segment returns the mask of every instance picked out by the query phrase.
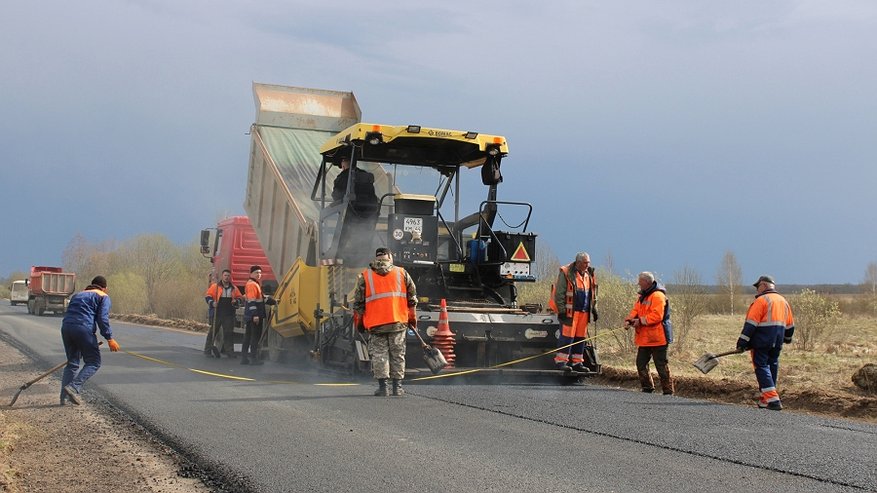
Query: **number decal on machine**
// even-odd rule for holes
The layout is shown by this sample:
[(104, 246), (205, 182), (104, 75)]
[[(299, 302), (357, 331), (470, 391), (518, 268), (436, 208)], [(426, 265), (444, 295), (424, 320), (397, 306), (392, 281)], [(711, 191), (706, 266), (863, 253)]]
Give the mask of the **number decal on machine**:
[(403, 228), (405, 232), (418, 232), (422, 233), (423, 229), (423, 218), (413, 217), (404, 217), (404, 223)]

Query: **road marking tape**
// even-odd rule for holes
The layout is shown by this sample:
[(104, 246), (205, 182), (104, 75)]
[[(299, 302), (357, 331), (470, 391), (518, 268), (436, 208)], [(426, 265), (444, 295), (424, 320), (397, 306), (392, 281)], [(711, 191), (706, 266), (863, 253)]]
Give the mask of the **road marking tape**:
[[(257, 382), (257, 379), (207, 371), (194, 368), (188, 368), (177, 364), (131, 351), (123, 350), (122, 352), (144, 360), (173, 368), (182, 368), (196, 373), (221, 378), (240, 381)], [(339, 387), (348, 386), (358, 386), (361, 384), (353, 383), (322, 383), (320, 384), (312, 384), (318, 386), (335, 386)], [(273, 380), (265, 383), (282, 384), (299, 384), (302, 382)]]
[(481, 368), (462, 371), (429, 376), (410, 379), (410, 381), (422, 381), (459, 376), (469, 374), (477, 373), (486, 370), (499, 368), (513, 365), (552, 354), (562, 350), (584, 342), (593, 340), (597, 338), (622, 330), (626, 330), (625, 326), (607, 331), (597, 335), (559, 347), (543, 353), (522, 358), (502, 363), (485, 368)]
[(160, 364), (171, 367), (179, 368), (182, 366), (176, 364), (159, 359), (150, 357), (135, 352), (127, 351), (123, 351), (127, 354), (152, 362)]
[(244, 381), (256, 381), (255, 379), (251, 378), (234, 376), (232, 375), (218, 373), (212, 372), (191, 368), (186, 368), (193, 372), (217, 377), (235, 380)]

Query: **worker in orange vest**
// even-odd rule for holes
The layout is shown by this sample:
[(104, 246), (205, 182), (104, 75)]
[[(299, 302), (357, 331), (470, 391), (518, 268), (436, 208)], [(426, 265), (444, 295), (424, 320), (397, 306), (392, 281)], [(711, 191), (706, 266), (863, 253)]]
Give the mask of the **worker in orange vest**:
[(205, 294), (205, 299), (214, 315), (205, 343), (205, 355), (219, 357), (224, 353), (229, 357), (235, 357), (233, 345), (233, 333), (236, 309), (239, 305), (242, 296), (238, 288), (231, 283), (231, 273), (230, 269), (224, 269), (221, 274), (221, 279), (217, 282), (210, 285)]
[[(561, 334), (558, 341), (558, 347), (566, 346), (578, 341), (575, 345), (557, 351), (554, 362), (559, 370), (589, 371), (584, 364), (585, 340), (588, 335), (587, 328), (593, 310), (595, 315), (594, 298), (597, 288), (597, 283), (594, 270), (590, 265), (589, 253), (581, 252), (576, 255), (574, 262), (560, 268), (557, 279), (552, 288), (552, 296), (548, 306), (557, 314), (561, 327)], [(589, 361), (589, 365), (596, 365), (596, 361)], [(564, 307), (562, 311), (557, 308)]]
[(374, 377), (378, 382), (378, 388), (373, 395), (380, 396), (388, 396), (387, 378), (392, 379), (392, 396), (403, 396), (402, 382), (405, 369), (406, 335), (409, 326), (416, 328), (416, 314), (415, 309), (417, 301), (416, 288), (412, 279), (405, 269), (393, 265), (391, 252), (382, 246), (375, 251), (375, 259), (359, 276), (353, 304), (355, 327), (369, 332), (368, 349)]
[(660, 378), (663, 394), (668, 395), (673, 395), (674, 387), (669, 368), (667, 353), (672, 337), (669, 327), (665, 322), (669, 307), (667, 300), (665, 288), (657, 282), (653, 273), (649, 272), (641, 272), (638, 276), (639, 294), (633, 308), (625, 320), (626, 328), (635, 327), (635, 343), (638, 348), (636, 359), (636, 367), (643, 392), (651, 393), (655, 389), (649, 366), (650, 360), (654, 359), (654, 363)]
[[(254, 264), (250, 269), (250, 277), (245, 286), (245, 295), (246, 301), (244, 319), (246, 326), (242, 345), (241, 364), (263, 365), (259, 356), (258, 349), (266, 316), (266, 304), (261, 285), (262, 270), (260, 266)], [(248, 359), (248, 348), (250, 356)]]
[(776, 387), (778, 370), (778, 360), (784, 343), (791, 343), (794, 332), (794, 319), (791, 308), (785, 298), (777, 293), (774, 278), (763, 274), (753, 285), (757, 291), (755, 299), (748, 309), (744, 325), (736, 345), (738, 350), (750, 350), (753, 364), (761, 395), (758, 407), (778, 411), (782, 409), (782, 404)]

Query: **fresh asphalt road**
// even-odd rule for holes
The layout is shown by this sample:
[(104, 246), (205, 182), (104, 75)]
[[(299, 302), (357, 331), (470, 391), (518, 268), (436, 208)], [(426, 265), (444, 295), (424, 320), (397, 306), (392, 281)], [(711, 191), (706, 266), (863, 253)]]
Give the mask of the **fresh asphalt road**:
[[(102, 396), (200, 464), (222, 477), (243, 479), (254, 492), (317, 491), (543, 491), (660, 492), (747, 491), (798, 492), (877, 491), (877, 427), (849, 421), (739, 407), (596, 386), (516, 385), (475, 385), (451, 380), (442, 385), (408, 384), (405, 398), (375, 398), (369, 382), (352, 382), (325, 374), (296, 371), (270, 362), (260, 367), (238, 365), (236, 360), (207, 359), (202, 355), (203, 335), (115, 322), (112, 327), (125, 353), (103, 352), (104, 366), (87, 385), (86, 400)], [(0, 343), (19, 346), (46, 368), (64, 360), (59, 331), (61, 318), (28, 316), (24, 307), (12, 307), (0, 304)], [(199, 370), (252, 379), (248, 381), (208, 375)], [(363, 383), (346, 387), (320, 384)]]

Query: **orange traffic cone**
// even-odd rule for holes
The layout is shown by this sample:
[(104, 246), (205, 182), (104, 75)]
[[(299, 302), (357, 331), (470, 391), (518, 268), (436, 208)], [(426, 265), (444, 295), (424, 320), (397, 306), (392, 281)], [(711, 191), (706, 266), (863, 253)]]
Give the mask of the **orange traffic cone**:
[(448, 321), (447, 306), (446, 299), (441, 299), (439, 318), (436, 331), (432, 337), (432, 345), (441, 351), (448, 363), (448, 368), (453, 368), (455, 365), (455, 356), (454, 347), (456, 343), (454, 338), (455, 334), (451, 332)]

